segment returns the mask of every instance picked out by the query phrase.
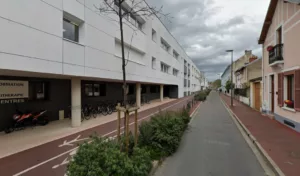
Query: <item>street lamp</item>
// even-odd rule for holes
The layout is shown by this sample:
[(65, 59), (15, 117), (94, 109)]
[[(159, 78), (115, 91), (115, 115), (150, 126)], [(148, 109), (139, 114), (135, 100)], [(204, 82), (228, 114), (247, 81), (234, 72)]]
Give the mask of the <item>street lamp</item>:
[(231, 52), (231, 105), (233, 108), (233, 85), (232, 87), (233, 83), (233, 50), (226, 50), (226, 52)]

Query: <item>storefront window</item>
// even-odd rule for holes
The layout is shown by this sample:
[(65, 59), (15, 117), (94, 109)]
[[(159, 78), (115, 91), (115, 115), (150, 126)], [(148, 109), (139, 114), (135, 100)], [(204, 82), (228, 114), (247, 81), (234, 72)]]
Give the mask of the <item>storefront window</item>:
[(85, 89), (85, 95), (89, 97), (95, 97), (102, 96), (106, 96), (106, 84), (94, 84), (90, 83), (92, 84), (86, 84), (84, 85)]
[(85, 95), (88, 96), (93, 96), (93, 85), (91, 84), (85, 84)]
[(94, 96), (100, 96), (100, 85), (98, 84), (94, 84)]
[(48, 89), (49, 85), (47, 83), (43, 82), (30, 82), (29, 85), (29, 100), (47, 100), (48, 96), (47, 97)]

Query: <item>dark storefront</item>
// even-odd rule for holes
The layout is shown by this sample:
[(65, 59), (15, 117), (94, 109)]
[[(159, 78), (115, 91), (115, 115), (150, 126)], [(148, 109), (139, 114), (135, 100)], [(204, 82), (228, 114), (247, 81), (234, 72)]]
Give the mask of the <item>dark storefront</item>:
[(0, 109), (1, 116), (0, 117), (0, 131), (1, 131), (8, 126), (12, 124), (12, 118), (17, 109), (22, 112), (34, 112), (39, 111), (43, 109), (47, 109), (47, 115), (50, 121), (57, 120), (59, 119), (59, 110), (63, 110), (68, 111), (68, 107), (69, 107), (71, 103), (71, 99), (70, 90), (71, 92), (70, 80), (56, 79), (36, 78), (16, 77), (0, 76), (0, 80), (9, 80), (13, 81), (15, 80), (28, 82), (28, 98), (24, 99), (15, 99), (1, 100)]
[[(91, 81), (82, 81), (82, 105), (89, 104), (94, 106), (101, 102), (119, 102), (123, 101), (123, 94), (122, 83), (111, 83), (107, 82)], [(148, 101), (149, 101), (160, 98), (160, 94), (159, 85), (148, 85), (142, 84), (141, 87), (141, 94), (142, 100), (144, 96)], [(129, 83), (128, 86), (128, 101), (135, 102), (136, 100), (136, 84)]]

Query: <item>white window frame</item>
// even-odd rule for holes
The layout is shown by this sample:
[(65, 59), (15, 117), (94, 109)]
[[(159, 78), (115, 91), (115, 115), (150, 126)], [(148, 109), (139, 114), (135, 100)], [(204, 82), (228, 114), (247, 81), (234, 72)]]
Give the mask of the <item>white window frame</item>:
[(169, 69), (171, 67), (166, 64), (162, 62), (161, 63), (161, 71), (165, 73), (169, 73)]
[(152, 30), (152, 41), (156, 42), (157, 40), (157, 33), (153, 28)]
[(156, 69), (156, 58), (154, 57), (152, 57), (152, 69)]

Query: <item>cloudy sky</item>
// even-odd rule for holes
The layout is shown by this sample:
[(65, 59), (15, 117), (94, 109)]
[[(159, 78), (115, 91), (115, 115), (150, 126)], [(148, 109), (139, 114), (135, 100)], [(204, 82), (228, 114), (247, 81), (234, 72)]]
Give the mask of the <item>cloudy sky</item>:
[(164, 23), (167, 27), (183, 47), (190, 57), (194, 61), (201, 71), (204, 71), (207, 78), (211, 81), (218, 78), (218, 74), (222, 73), (226, 67), (230, 62), (231, 58), (230, 54), (225, 52), (226, 49), (234, 49), (234, 60), (243, 55), (244, 50), (251, 50), (256, 55), (260, 57), (261, 55), (261, 46), (258, 45), (257, 42), (270, 0), (146, 0), (150, 5), (158, 7), (163, 6), (164, 13), (169, 13), (172, 18)]

